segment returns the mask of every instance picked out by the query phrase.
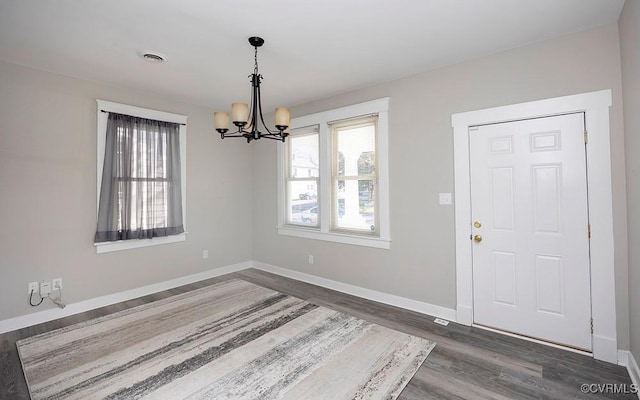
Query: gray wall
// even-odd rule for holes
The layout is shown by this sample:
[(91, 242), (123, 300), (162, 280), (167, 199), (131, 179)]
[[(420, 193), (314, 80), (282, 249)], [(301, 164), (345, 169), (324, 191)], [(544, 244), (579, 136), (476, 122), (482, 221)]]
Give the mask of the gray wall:
[[(35, 309), (27, 305), (27, 282), (62, 277), (65, 300), (70, 303), (131, 289), (252, 259), (251, 237), (252, 209), (251, 148), (239, 141), (221, 141), (214, 132), (211, 110), (131, 90), (74, 79), (0, 62), (0, 220), (3, 226), (0, 232), (0, 320), (52, 307), (49, 302)], [(188, 115), (187, 154), (187, 242), (97, 255), (93, 244), (96, 216), (96, 98), (181, 114)], [(209, 249), (210, 258), (202, 260), (202, 252)]]
[[(632, 133), (640, 129), (638, 88), (640, 57), (637, 50), (639, 6), (634, 0), (626, 4), (619, 27), (612, 25), (505, 52), (485, 58), (429, 72), (294, 108), (292, 113), (299, 116), (390, 95), (390, 146), (392, 250), (382, 250), (281, 236), (276, 233), (276, 143), (271, 141), (252, 144), (229, 140), (223, 142), (214, 134), (210, 110), (150, 94), (71, 78), (0, 62), (0, 221), (6, 222), (0, 237), (0, 320), (52, 307), (49, 304), (34, 308), (27, 306), (26, 285), (30, 281), (63, 277), (66, 301), (72, 303), (248, 260), (255, 260), (444, 307), (455, 308), (454, 219), (452, 206), (438, 206), (438, 192), (453, 192), (453, 152), (450, 116), (454, 113), (602, 89), (613, 89), (613, 106), (611, 111), (617, 314), (620, 349), (629, 349), (629, 306), (630, 302), (634, 354), (640, 357), (640, 300), (634, 290), (640, 283), (640, 250), (632, 246), (627, 255), (627, 199), (629, 203), (629, 236), (633, 245), (640, 237), (640, 189), (636, 151), (640, 146), (640, 138)], [(95, 226), (96, 158), (96, 98), (188, 115), (188, 241), (150, 248), (96, 255), (92, 242)], [(619, 31), (622, 38), (622, 54), (625, 88), (629, 190), (626, 194)], [(308, 254), (314, 255), (315, 265), (307, 265)], [(202, 260), (201, 253), (209, 249), (210, 259)], [(628, 256), (633, 267), (628, 272)]]
[[(485, 58), (433, 71), (293, 108), (291, 114), (299, 116), (390, 95), (390, 132), (391, 250), (383, 250), (282, 236), (276, 233), (276, 160), (275, 143), (254, 146), (254, 259), (263, 262), (355, 285), (454, 309), (456, 302), (453, 206), (438, 206), (438, 192), (453, 192), (453, 154), (451, 114), (460, 112), (603, 89), (613, 89), (611, 119), (613, 184), (618, 336), (620, 348), (629, 347), (625, 175), (619, 40), (617, 24), (501, 53)], [(308, 265), (308, 254), (314, 255), (315, 265)]]
[(638, 245), (640, 241), (640, 158), (638, 154), (640, 150), (640, 48), (640, 1), (634, 0), (626, 0), (619, 22), (620, 39), (621, 43), (622, 77), (623, 84), (625, 141), (627, 185), (628, 219), (629, 260), (629, 299), (631, 350), (636, 360), (640, 361), (640, 249)]

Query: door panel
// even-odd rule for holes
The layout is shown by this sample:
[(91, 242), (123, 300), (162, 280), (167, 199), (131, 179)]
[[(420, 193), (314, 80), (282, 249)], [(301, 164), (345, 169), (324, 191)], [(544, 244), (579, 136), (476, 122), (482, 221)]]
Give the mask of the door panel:
[(480, 224), (472, 228), (473, 236), (482, 235), (481, 240), (473, 243), (474, 322), (480, 324), (591, 351), (590, 319), (591, 313), (586, 169), (584, 135), (584, 114), (566, 115), (482, 126), (469, 131), (471, 178), (472, 218)]
[(514, 185), (513, 168), (495, 168), (490, 171), (491, 175), (491, 180), (490, 187), (492, 191), (491, 196), (492, 203), (491, 207), (493, 219), (493, 228), (509, 231), (513, 231), (514, 225), (514, 218), (513, 189)]
[(551, 233), (556, 234), (560, 234), (560, 218), (561, 200), (560, 196), (561, 174), (561, 164), (555, 164), (553, 165), (538, 165), (533, 167), (533, 200), (535, 232), (537, 234)]
[(494, 292), (494, 302), (512, 306), (516, 306), (516, 286), (515, 253), (502, 251), (494, 251), (493, 254)]
[(563, 300), (565, 296), (564, 289), (564, 269), (562, 257), (537, 255), (535, 256), (537, 299), (537, 311), (551, 313), (560, 316), (564, 316)]

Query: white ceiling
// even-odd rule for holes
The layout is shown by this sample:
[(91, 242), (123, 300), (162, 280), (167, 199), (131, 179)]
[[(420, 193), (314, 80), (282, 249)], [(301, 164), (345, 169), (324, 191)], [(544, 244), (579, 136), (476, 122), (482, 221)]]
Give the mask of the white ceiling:
[[(258, 54), (260, 71), (264, 78), (262, 96), (266, 113), (277, 105), (291, 106), (532, 43), (614, 22), (618, 19), (624, 0), (257, 0), (0, 0), (0, 60), (66, 75), (149, 91), (217, 109), (228, 109), (232, 101), (248, 102), (250, 86), (247, 76), (253, 71), (253, 49), (247, 41), (248, 36), (261, 35), (266, 42)], [(140, 58), (137, 53), (149, 50), (167, 55), (166, 63), (154, 64)]]

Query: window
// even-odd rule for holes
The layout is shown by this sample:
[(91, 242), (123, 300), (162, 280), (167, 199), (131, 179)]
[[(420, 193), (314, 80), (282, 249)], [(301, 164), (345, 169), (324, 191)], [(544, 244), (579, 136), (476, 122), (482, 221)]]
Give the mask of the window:
[(186, 117), (178, 115), (98, 100), (98, 127), (97, 202), (98, 220), (95, 241), (98, 253), (176, 242), (185, 240), (186, 200)]
[(319, 141), (318, 126), (314, 127), (299, 129), (292, 132), (286, 143), (287, 160), (286, 173), (286, 193), (287, 205), (286, 224), (317, 227), (319, 223), (317, 209), (317, 202), (319, 182)]
[(390, 243), (388, 196), (388, 98), (364, 103), (292, 119), (291, 133), (284, 146), (279, 147), (279, 216), (278, 233), (285, 235), (389, 249)]
[(365, 234), (377, 234), (375, 188), (377, 180), (376, 173), (376, 128), (378, 116), (373, 116), (330, 124), (329, 128), (331, 133), (332, 151), (332, 226), (334, 230), (350, 231)]

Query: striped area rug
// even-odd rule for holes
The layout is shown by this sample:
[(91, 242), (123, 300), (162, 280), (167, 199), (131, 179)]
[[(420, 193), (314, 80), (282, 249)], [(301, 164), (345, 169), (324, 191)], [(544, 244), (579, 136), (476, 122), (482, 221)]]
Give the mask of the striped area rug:
[(390, 329), (237, 279), (224, 282), (21, 340), (17, 345), (32, 400), (45, 399), (292, 399), (299, 400), (322, 399), (395, 399), (434, 347), (435, 343)]

